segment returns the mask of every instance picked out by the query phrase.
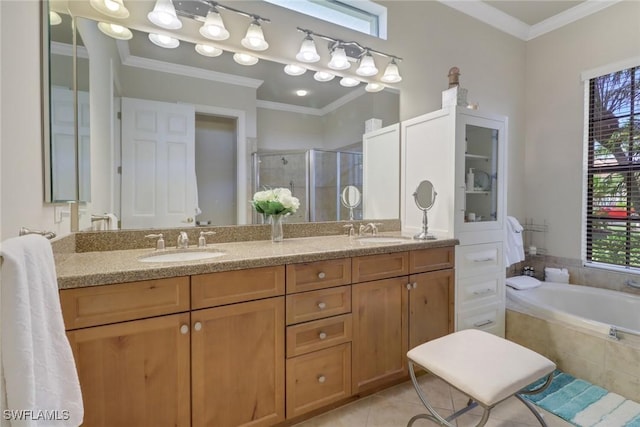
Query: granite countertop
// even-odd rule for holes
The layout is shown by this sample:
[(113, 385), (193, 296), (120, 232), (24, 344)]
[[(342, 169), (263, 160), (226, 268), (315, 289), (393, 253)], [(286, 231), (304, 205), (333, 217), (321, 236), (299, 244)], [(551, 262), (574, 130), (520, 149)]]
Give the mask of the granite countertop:
[[(224, 252), (224, 256), (197, 261), (150, 263), (138, 261), (140, 257), (154, 253), (155, 249), (137, 249), (73, 253), (55, 258), (59, 289), (63, 289), (173, 277), (240, 269), (314, 261), (428, 248), (452, 246), (458, 243), (456, 239), (441, 239), (425, 241), (412, 240), (410, 237), (399, 243), (364, 243), (344, 235), (333, 236), (286, 238), (282, 243), (273, 243), (269, 240), (265, 240), (209, 244), (207, 250), (218, 250)], [(380, 233), (381, 236), (402, 236), (397, 232), (392, 233)], [(167, 247), (168, 251), (175, 248)]]

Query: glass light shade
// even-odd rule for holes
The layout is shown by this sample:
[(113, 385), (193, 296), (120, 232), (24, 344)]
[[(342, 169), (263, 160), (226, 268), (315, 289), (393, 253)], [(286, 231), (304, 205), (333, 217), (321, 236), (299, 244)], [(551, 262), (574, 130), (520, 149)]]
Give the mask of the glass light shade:
[(121, 40), (128, 40), (133, 37), (132, 33), (128, 28), (115, 24), (107, 23), (103, 22), (99, 22), (98, 27), (101, 32), (113, 38)]
[(196, 52), (204, 56), (209, 57), (215, 57), (220, 56), (223, 52), (223, 50), (217, 47), (206, 44), (196, 44), (195, 47)]
[(383, 75), (380, 80), (386, 83), (395, 83), (400, 82), (403, 78), (399, 75), (399, 71), (397, 65), (393, 59), (387, 66)]
[(314, 78), (316, 81), (325, 82), (332, 80), (335, 76), (336, 75), (323, 71), (319, 71), (314, 74)]
[(316, 62), (320, 60), (320, 56), (317, 52), (314, 40), (308, 35), (304, 39), (302, 43), (299, 51), (296, 55), (296, 60), (307, 63), (312, 63)]
[(307, 71), (306, 68), (296, 64), (289, 64), (284, 67), (284, 69), (285, 73), (292, 76), (298, 76), (303, 74)]
[(258, 62), (258, 58), (254, 56), (244, 53), (235, 53), (233, 56), (234, 61), (242, 65), (247, 65), (247, 66), (256, 64)]
[(328, 67), (335, 70), (345, 70), (350, 68), (350, 64), (345, 52), (344, 48), (338, 47), (333, 50), (331, 55), (331, 59), (329, 63), (328, 62)]
[(345, 77), (340, 80), (340, 85), (346, 87), (354, 87), (360, 84), (360, 81), (356, 79), (349, 77)]
[(62, 22), (61, 16), (56, 12), (54, 11), (50, 11), (49, 14), (49, 23), (51, 26), (58, 25)]
[(379, 83), (373, 82), (371, 82), (366, 85), (365, 90), (368, 92), (372, 92), (372, 93), (381, 91), (383, 90), (385, 86)]
[(148, 19), (154, 24), (162, 28), (169, 29), (179, 29), (182, 27), (182, 23), (177, 17), (175, 9), (171, 0), (156, 0), (156, 2), (153, 11), (147, 15)]
[(356, 74), (363, 76), (373, 76), (377, 74), (378, 70), (375, 65), (375, 62), (371, 54), (366, 53), (360, 60), (360, 65), (356, 71)]
[(150, 33), (148, 36), (151, 41), (156, 45), (165, 48), (175, 48), (179, 46), (179, 40), (169, 36), (154, 33)]
[(258, 21), (254, 21), (250, 25), (245, 36), (241, 41), (242, 46), (248, 49), (258, 51), (262, 51), (266, 50), (269, 46), (264, 37), (263, 31), (261, 26)]
[(209, 39), (216, 40), (224, 40), (228, 39), (230, 35), (228, 30), (225, 27), (224, 23), (220, 14), (215, 10), (210, 10), (207, 14), (205, 21), (199, 31), (201, 35)]
[(124, 5), (122, 0), (90, 0), (90, 4), (94, 9), (103, 14), (115, 18), (127, 18), (130, 14), (128, 10)]

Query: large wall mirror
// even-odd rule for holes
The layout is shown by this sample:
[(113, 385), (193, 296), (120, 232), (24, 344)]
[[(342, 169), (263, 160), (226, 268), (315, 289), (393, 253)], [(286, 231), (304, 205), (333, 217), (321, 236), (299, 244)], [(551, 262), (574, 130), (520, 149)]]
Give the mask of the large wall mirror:
[[(108, 37), (99, 30), (97, 22), (69, 9), (89, 1), (57, 2), (52, 0), (49, 6), (63, 18), (61, 24), (51, 27), (51, 172), (53, 193), (74, 195), (77, 190), (81, 201), (81, 230), (91, 227), (90, 216), (115, 213), (125, 229), (244, 224), (261, 221), (251, 210), (250, 200), (255, 189), (265, 187), (289, 187), (304, 205), (289, 221), (327, 221), (348, 219), (350, 213), (341, 205), (340, 196), (344, 186), (353, 185), (362, 190), (363, 169), (378, 170), (399, 179), (399, 164), (368, 164), (363, 155), (362, 142), (366, 126), (385, 127), (399, 122), (399, 91), (386, 89), (376, 93), (365, 92), (363, 83), (353, 89), (340, 86), (339, 79), (329, 82), (314, 81), (312, 71), (296, 77), (284, 74), (282, 64), (262, 59), (252, 67), (236, 64), (228, 51), (217, 57), (205, 57), (195, 51), (194, 44), (184, 41), (175, 49), (164, 49), (151, 43), (146, 32), (135, 30), (135, 18), (146, 22), (146, 14), (153, 9), (153, 1), (130, 2), (132, 38), (124, 41)], [(75, 165), (75, 142), (68, 150), (58, 149), (55, 122), (58, 113), (53, 104), (66, 96), (75, 101), (77, 142), (78, 183), (76, 191), (75, 173), (65, 176), (57, 172), (58, 157), (71, 153), (63, 170)], [(399, 206), (399, 200), (365, 191), (362, 198), (381, 198), (380, 203)], [(298, 96), (296, 90), (305, 88), (308, 96)], [(368, 216), (366, 212), (360, 212), (361, 218), (382, 219)], [(77, 82), (74, 96), (72, 78), (75, 74)], [(53, 196), (52, 200), (65, 200), (66, 196)], [(76, 46), (73, 50), (74, 30)]]

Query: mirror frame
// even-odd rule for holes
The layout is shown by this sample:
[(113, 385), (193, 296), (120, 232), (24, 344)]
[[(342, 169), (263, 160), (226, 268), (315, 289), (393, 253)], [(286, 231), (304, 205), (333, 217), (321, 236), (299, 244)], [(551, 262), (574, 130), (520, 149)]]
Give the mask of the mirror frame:
[(53, 203), (52, 190), (51, 162), (51, 123), (50, 116), (51, 112), (50, 95), (51, 90), (50, 67), (51, 46), (50, 41), (50, 33), (49, 4), (49, 0), (42, 0), (40, 3), (40, 30), (41, 34), (40, 41), (41, 79), (40, 77), (41, 91), (41, 126), (42, 130), (43, 168), (44, 201), (47, 203)]

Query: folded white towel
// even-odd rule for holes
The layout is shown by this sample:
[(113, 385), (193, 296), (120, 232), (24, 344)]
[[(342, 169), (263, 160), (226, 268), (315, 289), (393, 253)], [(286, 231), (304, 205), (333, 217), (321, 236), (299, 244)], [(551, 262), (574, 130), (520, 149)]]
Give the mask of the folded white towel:
[[(50, 242), (40, 235), (28, 235), (6, 240), (0, 244), (0, 253), (3, 258), (1, 271), (2, 281), (1, 292), (2, 364), (5, 386), (1, 397), (6, 409), (16, 411), (16, 417), (22, 415), (23, 420), (14, 424), (22, 426), (79, 426), (82, 422), (84, 413), (81, 392), (72, 352), (65, 332), (60, 303), (53, 254)], [(55, 421), (44, 421), (48, 417), (54, 417)]]
[(545, 270), (545, 281), (549, 282), (562, 283), (569, 283), (570, 274), (566, 268), (557, 268), (545, 267), (544, 272)]
[(507, 215), (506, 228), (506, 235), (504, 248), (505, 260), (505, 267), (509, 267), (509, 266), (525, 259), (523, 239), (522, 234), (523, 228), (516, 218)]

